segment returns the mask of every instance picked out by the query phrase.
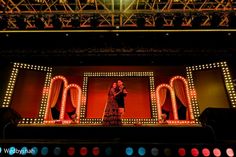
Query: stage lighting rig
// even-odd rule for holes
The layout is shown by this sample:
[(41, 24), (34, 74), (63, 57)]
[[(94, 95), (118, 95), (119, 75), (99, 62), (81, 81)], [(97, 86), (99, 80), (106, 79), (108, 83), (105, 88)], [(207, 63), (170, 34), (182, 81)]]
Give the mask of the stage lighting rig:
[(94, 14), (90, 17), (90, 26), (93, 28), (95, 28), (99, 26), (99, 24), (98, 15)]
[(157, 14), (156, 17), (155, 24), (156, 28), (163, 28), (164, 27), (165, 21), (164, 14)]
[(75, 15), (71, 17), (71, 22), (72, 28), (76, 28), (80, 27), (80, 19), (79, 15)]
[(60, 19), (60, 16), (58, 15), (54, 15), (51, 20), (52, 20), (52, 24), (54, 29), (61, 29), (62, 27), (62, 23)]
[[(218, 27), (219, 24), (221, 29), (223, 27), (227, 28), (234, 27), (233, 21), (236, 21), (233, 16), (228, 16), (229, 12), (236, 12), (236, 1), (228, 0), (223, 3), (221, 1), (197, 0), (174, 0), (170, 2), (166, 0), (162, 1), (147, 1), (143, 0), (137, 1), (132, 0), (128, 1), (123, 0), (119, 1), (109, 0), (71, 0), (22, 0), (22, 3), (17, 2), (20, 0), (1, 0), (0, 9), (0, 15), (6, 14), (9, 18), (8, 25), (8, 30), (17, 30), (18, 26), (14, 17), (12, 16), (24, 15), (27, 26), (22, 26), (21, 29), (25, 27), (28, 29), (38, 29), (35, 24), (35, 20), (30, 18), (39, 14), (39, 13), (45, 17), (49, 17), (49, 20), (43, 20), (46, 29), (67, 29), (80, 27), (81, 29), (86, 28), (114, 28), (117, 26), (124, 28), (130, 27), (135, 29), (142, 25), (143, 21), (141, 14), (145, 19), (145, 27), (162, 28), (162, 27), (180, 29), (179, 27), (186, 27), (190, 28), (196, 25), (197, 27), (201, 24), (202, 28)], [(191, 18), (192, 14), (197, 13), (204, 15), (201, 22), (192, 21), (196, 18)], [(80, 25), (78, 21), (74, 21), (74, 15), (78, 15), (80, 20)], [(223, 16), (216, 17), (211, 13), (221, 14)], [(162, 17), (159, 17), (155, 14), (162, 14)], [(52, 21), (51, 17), (58, 15)], [(96, 18), (90, 17), (96, 14)]]
[(200, 28), (202, 23), (203, 19), (202, 15), (199, 13), (197, 13), (193, 15), (192, 18), (192, 22), (191, 25), (192, 23), (192, 28)]
[(174, 27), (179, 28), (182, 26), (182, 22), (183, 22), (184, 15), (180, 13), (177, 13), (174, 15), (173, 22)]
[(136, 23), (137, 21), (137, 27), (140, 28), (144, 28), (145, 26), (146, 20), (144, 16), (138, 16), (137, 19)]
[(210, 20), (211, 18), (210, 22), (210, 26), (213, 28), (218, 28), (220, 24), (221, 20), (221, 15), (222, 14), (218, 13), (215, 12), (211, 14), (210, 17), (211, 17)]
[(35, 25), (37, 29), (42, 30), (44, 29), (45, 25), (43, 19), (44, 18), (40, 15), (36, 15), (38, 16), (35, 16)]
[(16, 23), (16, 24), (18, 27), (18, 29), (23, 30), (25, 30), (27, 26), (26, 20), (26, 16), (24, 15), (19, 15), (15, 17)]
[(2, 30), (7, 29), (8, 25), (8, 17), (4, 15), (2, 16), (0, 16), (0, 30)]
[(229, 23), (228, 21), (228, 26), (231, 28), (236, 28), (236, 16), (235, 12), (230, 12), (232, 13), (229, 13), (228, 17)]

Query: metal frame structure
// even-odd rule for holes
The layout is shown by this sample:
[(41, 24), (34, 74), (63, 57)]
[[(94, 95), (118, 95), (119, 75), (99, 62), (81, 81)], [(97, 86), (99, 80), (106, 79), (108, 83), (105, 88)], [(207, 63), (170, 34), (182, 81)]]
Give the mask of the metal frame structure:
[(217, 13), (220, 20), (218, 20), (219, 26), (228, 26), (229, 20), (229, 12), (236, 12), (236, 0), (0, 0), (0, 21), (6, 17), (8, 25), (6, 29), (18, 29), (19, 27), (17, 18), (21, 17), (22, 18), (21, 22), (25, 22), (25, 29), (33, 29), (37, 28), (36, 23), (37, 20), (42, 21), (46, 29), (55, 27), (53, 23), (55, 18), (57, 19), (57, 23), (60, 23), (59, 28), (70, 29), (74, 27), (78, 28), (95, 27), (134, 27), (140, 26), (153, 27), (159, 22), (157, 20), (160, 14), (163, 21), (163, 26), (173, 26), (179, 15), (182, 20), (181, 26), (191, 27), (193, 19), (200, 14), (202, 20), (201, 22), (201, 26), (208, 26), (211, 24), (211, 20), (214, 15), (211, 13)]

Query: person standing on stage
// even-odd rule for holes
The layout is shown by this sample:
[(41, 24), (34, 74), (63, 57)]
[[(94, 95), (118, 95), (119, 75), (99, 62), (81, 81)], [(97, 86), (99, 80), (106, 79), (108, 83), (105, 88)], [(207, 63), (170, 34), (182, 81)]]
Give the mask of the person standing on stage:
[(111, 86), (108, 93), (108, 98), (103, 118), (103, 126), (120, 126), (122, 124), (121, 119), (121, 114), (120, 116), (118, 105), (116, 100), (116, 96), (120, 94), (122, 92), (118, 90), (117, 84), (115, 81)]
[(126, 87), (124, 85), (123, 81), (119, 79), (117, 82), (118, 88), (119, 93), (115, 96), (117, 97), (115, 97), (118, 104), (119, 109), (119, 113), (120, 113), (122, 117), (125, 111), (125, 99), (124, 99), (127, 95), (128, 93)]

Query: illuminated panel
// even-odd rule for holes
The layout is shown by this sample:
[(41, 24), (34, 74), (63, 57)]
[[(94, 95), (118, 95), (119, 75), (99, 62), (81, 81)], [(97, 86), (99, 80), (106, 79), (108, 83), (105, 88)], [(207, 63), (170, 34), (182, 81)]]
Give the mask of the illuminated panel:
[(225, 86), (228, 93), (229, 98), (233, 108), (236, 108), (236, 95), (232, 79), (230, 74), (229, 69), (226, 62), (216, 62), (218, 63), (205, 64), (201, 65), (193, 66), (186, 67), (187, 74), (189, 87), (190, 91), (191, 102), (192, 104), (194, 116), (197, 123), (201, 123), (198, 121), (198, 117), (200, 116), (199, 104), (198, 106), (197, 96), (193, 79), (192, 73), (193, 71), (209, 69), (216, 68), (221, 68), (222, 70), (223, 75), (225, 83)]
[(133, 124), (137, 123), (146, 124), (156, 124), (157, 122), (157, 113), (156, 102), (155, 93), (154, 80), (154, 76), (153, 72), (86, 72), (84, 73), (83, 84), (82, 96), (81, 100), (82, 100), (80, 111), (80, 123), (83, 124), (101, 124), (102, 122), (102, 118), (86, 118), (86, 104), (87, 100), (88, 84), (88, 78), (91, 77), (149, 77), (150, 88), (151, 106), (152, 114), (152, 118), (130, 118), (122, 119), (122, 123), (125, 124)]
[(21, 124), (26, 124), (39, 123), (43, 123), (43, 118), (45, 113), (45, 109), (47, 104), (48, 90), (50, 83), (52, 68), (50, 67), (33, 65), (21, 63), (13, 63), (13, 67), (10, 78), (5, 95), (3, 102), (2, 107), (10, 107), (10, 104), (13, 92), (14, 92), (14, 88), (17, 78), (18, 73), (20, 69), (25, 69), (38, 71), (42, 71), (47, 72), (42, 93), (42, 97), (40, 105), (39, 115), (38, 118), (25, 118), (23, 117), (22, 121), (18, 122)]

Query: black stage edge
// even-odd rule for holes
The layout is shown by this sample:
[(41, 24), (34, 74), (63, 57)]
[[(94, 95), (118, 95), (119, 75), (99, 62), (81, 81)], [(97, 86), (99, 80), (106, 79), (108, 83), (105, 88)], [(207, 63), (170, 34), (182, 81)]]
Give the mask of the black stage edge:
[(43, 127), (31, 127), (23, 126), (25, 127), (7, 128), (5, 139), (27, 139), (31, 140), (36, 139), (42, 139), (53, 140), (57, 139), (76, 140), (81, 140), (92, 141), (103, 140), (101, 141), (112, 140), (124, 141), (135, 142), (163, 142), (176, 143), (180, 142), (185, 143), (202, 142), (207, 143), (211, 143), (215, 142), (214, 132), (211, 128), (207, 127), (182, 127), (178, 126), (178, 127), (174, 126), (158, 127), (125, 127), (127, 126), (121, 127), (99, 127), (91, 126), (93, 127), (83, 126), (74, 126), (65, 127), (55, 126), (51, 127), (47, 126)]

